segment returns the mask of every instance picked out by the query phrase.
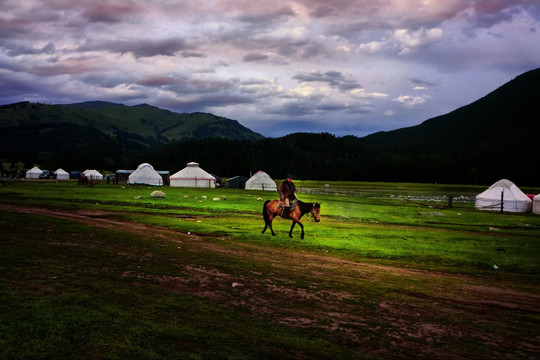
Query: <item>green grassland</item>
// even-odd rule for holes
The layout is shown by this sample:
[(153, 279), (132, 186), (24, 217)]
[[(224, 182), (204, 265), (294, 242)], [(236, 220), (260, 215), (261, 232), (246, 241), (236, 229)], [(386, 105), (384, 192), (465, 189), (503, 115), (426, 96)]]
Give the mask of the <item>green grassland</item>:
[[(78, 186), (76, 182), (33, 181), (5, 182), (0, 188), (1, 201), (63, 209), (87, 209), (117, 211), (120, 218), (202, 235), (226, 235), (242, 241), (318, 251), (331, 251), (336, 255), (365, 260), (392, 260), (402, 266), (463, 272), (492, 271), (495, 264), (500, 272), (524, 273), (535, 274), (540, 268), (539, 248), (540, 230), (540, 216), (532, 214), (518, 214), (475, 211), (473, 200), (475, 194), (483, 190), (479, 187), (424, 184), (368, 183), (342, 182), (331, 183), (328, 188), (317, 182), (296, 182), (300, 190), (299, 198), (306, 202), (321, 202), (321, 223), (313, 222), (310, 215), (303, 217), (307, 239), (300, 241), (298, 227), (290, 240), (287, 235), (291, 222), (278, 218), (273, 223), (278, 236), (274, 237), (260, 233), (264, 224), (261, 214), (264, 200), (277, 198), (277, 193), (228, 189), (211, 189), (161, 188), (166, 194), (165, 199), (153, 198), (149, 194), (158, 188), (144, 186), (108, 185), (103, 182), (93, 187)], [(452, 208), (448, 208), (448, 200), (446, 196), (453, 196)]]
[[(301, 201), (321, 203), (321, 223), (314, 222), (309, 214), (303, 218), (306, 236), (300, 240), (300, 229), (296, 228), (292, 239), (288, 237), (290, 222), (280, 218), (273, 221), (276, 237), (261, 233), (264, 223), (261, 216), (264, 200), (277, 199), (277, 193), (228, 189), (196, 189), (117, 185), (99, 183), (92, 187), (80, 186), (75, 182), (37, 181), (2, 181), (0, 188), (0, 295), (4, 310), (0, 325), (0, 358), (94, 359), (98, 358), (203, 359), (263, 359), (304, 358), (334, 359), (371, 358), (372, 349), (390, 347), (382, 333), (393, 333), (398, 324), (375, 317), (353, 331), (366, 341), (360, 349), (343, 334), (328, 335), (318, 327), (293, 327), (273, 322), (270, 317), (253, 316), (240, 306), (224, 307), (212, 299), (168, 290), (158, 285), (156, 278), (183, 275), (178, 263), (218, 268), (221, 272), (241, 277), (248, 273), (262, 282), (270, 274), (282, 271), (283, 287), (289, 282), (302, 289), (314, 288), (318, 291), (349, 291), (355, 296), (344, 303), (372, 313), (388, 301), (408, 302), (408, 309), (433, 308), (430, 321), (444, 327), (458, 326), (484, 333), (487, 338), (493, 333), (505, 340), (494, 347), (473, 337), (465, 339), (457, 334), (442, 341), (402, 335), (409, 346), (381, 353), (380, 357), (405, 358), (415, 357), (414, 344), (431, 347), (450, 358), (499, 358), (503, 353), (512, 358), (533, 358), (537, 355), (540, 318), (537, 312), (491, 307), (480, 324), (468, 318), (474, 307), (467, 302), (448, 304), (448, 309), (459, 311), (459, 318), (439, 313), (426, 297), (436, 296), (439, 302), (447, 301), (440, 293), (461, 293), (461, 288), (445, 278), (434, 284), (426, 274), (445, 273), (465, 281), (464, 286), (501, 286), (515, 292), (525, 292), (538, 296), (540, 261), (540, 215), (475, 211), (472, 200), (483, 188), (457, 185), (333, 182), (297, 181)], [(252, 259), (231, 259), (226, 251), (216, 252), (155, 237), (136, 236), (116, 229), (103, 229), (52, 217), (27, 213), (2, 211), (1, 204), (75, 212), (83, 210), (106, 214), (108, 220), (142, 224), (188, 236), (197, 235), (205, 246), (215, 245), (228, 250), (265, 249), (271, 252), (310, 254), (360, 264), (413, 271), (415, 278), (379, 273), (375, 276), (352, 274), (346, 269), (329, 269), (327, 274), (318, 275), (299, 267), (292, 273)], [(153, 190), (165, 191), (164, 199), (150, 197)], [(297, 309), (310, 311), (313, 304), (300, 302)], [(534, 347), (517, 347), (523, 340)], [(530, 193), (539, 193), (540, 189), (525, 189)], [(239, 290), (227, 289), (229, 296)], [(454, 200), (448, 208), (450, 195)]]

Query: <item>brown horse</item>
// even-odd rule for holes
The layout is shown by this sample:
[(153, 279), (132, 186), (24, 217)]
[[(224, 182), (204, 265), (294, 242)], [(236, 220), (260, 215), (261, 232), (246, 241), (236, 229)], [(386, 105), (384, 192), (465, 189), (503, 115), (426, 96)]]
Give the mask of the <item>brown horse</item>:
[[(292, 231), (297, 223), (301, 228), (301, 239), (304, 239), (304, 227), (300, 220), (303, 215), (310, 212), (316, 222), (320, 221), (320, 203), (305, 203), (299, 200), (298, 200), (294, 210), (290, 210), (289, 217), (292, 221), (292, 225), (288, 236), (292, 238)], [(265, 225), (262, 233), (264, 234), (267, 228), (270, 228), (272, 235), (276, 235), (273, 230), (272, 225), (272, 221), (274, 217), (279, 216), (283, 217), (283, 207), (279, 205), (279, 200), (268, 200), (264, 203), (263, 210), (263, 217), (265, 221)]]

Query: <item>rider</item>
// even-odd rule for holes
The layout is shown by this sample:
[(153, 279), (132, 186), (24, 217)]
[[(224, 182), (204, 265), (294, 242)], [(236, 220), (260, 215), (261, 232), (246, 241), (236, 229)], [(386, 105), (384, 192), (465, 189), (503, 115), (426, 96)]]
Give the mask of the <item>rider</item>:
[(279, 189), (280, 200), (283, 204), (284, 208), (282, 217), (288, 220), (290, 211), (290, 201), (296, 199), (296, 189), (295, 185), (292, 181), (292, 175), (287, 173), (287, 178), (280, 184)]

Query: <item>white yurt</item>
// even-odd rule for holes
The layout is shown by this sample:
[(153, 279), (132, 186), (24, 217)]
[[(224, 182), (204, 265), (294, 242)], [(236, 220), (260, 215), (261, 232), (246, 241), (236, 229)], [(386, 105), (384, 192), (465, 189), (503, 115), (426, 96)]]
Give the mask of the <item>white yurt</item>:
[(534, 195), (532, 207), (532, 211), (535, 215), (536, 214), (540, 215), (540, 194), (539, 194), (535, 196)]
[(495, 183), (482, 193), (476, 196), (475, 205), (475, 209), (480, 210), (497, 211), (501, 211), (501, 205), (504, 212), (530, 212), (532, 207), (532, 200), (526, 195), (512, 182), (506, 179), (502, 179)]
[(33, 167), (33, 168), (27, 171), (26, 172), (26, 178), (31, 179), (37, 179), (41, 175), (43, 171), (37, 167)]
[(268, 174), (263, 171), (259, 171), (246, 181), (245, 185), (245, 189), (250, 190), (277, 191), (277, 185)]
[(154, 169), (151, 164), (145, 163), (141, 163), (138, 167), (134, 172), (129, 175), (128, 180), (128, 184), (146, 185), (157, 186), (163, 186), (163, 180), (161, 176)]
[(57, 181), (58, 180), (69, 180), (70, 176), (69, 173), (64, 170), (60, 168), (53, 172), (55, 173)]
[(103, 175), (96, 170), (88, 170), (88, 169), (83, 172), (83, 174), (89, 179), (97, 180), (101, 180), (103, 179)]
[(189, 162), (185, 168), (170, 176), (169, 181), (171, 187), (184, 187), (207, 188), (215, 188), (215, 183), (216, 179), (212, 175), (200, 168), (198, 163), (194, 162)]

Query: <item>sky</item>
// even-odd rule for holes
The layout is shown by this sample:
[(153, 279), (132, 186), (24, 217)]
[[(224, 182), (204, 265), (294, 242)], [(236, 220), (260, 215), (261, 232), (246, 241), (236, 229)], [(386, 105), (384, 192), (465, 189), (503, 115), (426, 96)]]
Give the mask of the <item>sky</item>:
[(206, 112), (236, 120), (250, 129), (268, 137), (277, 137), (296, 132), (328, 132), (338, 136), (351, 135), (360, 136), (416, 125), (432, 117), (444, 114), (475, 101), (526, 71), (540, 67), (540, 0), (298, 0), (294, 1), (214, 0), (201, 1), (177, 0), (0, 0), (0, 105), (24, 101), (55, 104), (100, 100), (128, 105), (147, 104), (180, 113)]

